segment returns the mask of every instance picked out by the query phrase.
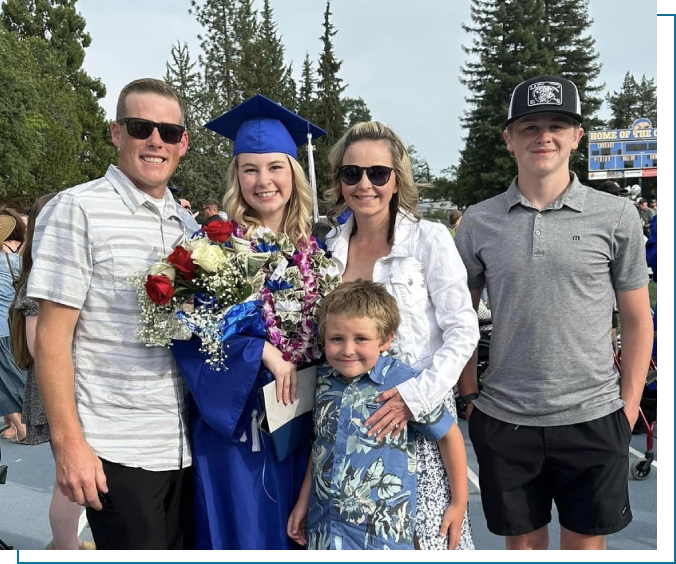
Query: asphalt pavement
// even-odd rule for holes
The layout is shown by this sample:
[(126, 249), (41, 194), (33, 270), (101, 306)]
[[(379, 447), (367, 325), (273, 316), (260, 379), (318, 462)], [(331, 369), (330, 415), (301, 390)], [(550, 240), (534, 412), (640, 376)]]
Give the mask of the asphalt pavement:
[[(0, 506), (3, 510), (0, 522), (0, 538), (17, 549), (43, 550), (51, 539), (48, 517), (48, 511), (54, 477), (54, 464), (49, 446), (45, 445), (33, 447), (13, 444), (6, 440), (0, 440), (2, 463), (8, 466), (7, 483), (0, 486)], [(630, 500), (634, 521), (624, 530), (607, 538), (608, 549), (621, 550), (649, 550), (657, 548), (657, 467), (653, 467), (648, 477), (642, 482), (629, 477)], [(478, 475), (478, 465), (468, 436), (465, 421), (460, 421), (461, 428), (466, 441), (470, 479), (469, 498), (474, 541), (477, 549), (491, 550), (504, 548), (504, 540), (490, 533), (486, 528), (482, 510), (478, 484), (473, 483)], [(645, 450), (645, 435), (634, 435), (631, 445), (635, 452), (628, 454), (631, 463)], [(550, 529), (550, 548), (559, 548), (559, 536), (558, 519), (554, 511), (552, 525)], [(91, 541), (91, 533), (86, 525), (86, 521), (82, 519), (83, 529), (81, 538)]]

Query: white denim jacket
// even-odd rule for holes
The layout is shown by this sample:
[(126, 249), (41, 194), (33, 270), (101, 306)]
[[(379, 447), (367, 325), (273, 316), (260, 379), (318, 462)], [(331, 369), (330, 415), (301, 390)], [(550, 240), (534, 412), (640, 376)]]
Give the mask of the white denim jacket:
[[(478, 343), (479, 335), (477, 316), (472, 304), (467, 284), (467, 273), (451, 236), (444, 225), (423, 220), (414, 221), (400, 211), (395, 226), (394, 243), (390, 254), (377, 260), (373, 272), (373, 281), (383, 283), (390, 294), (395, 297), (400, 308), (401, 322), (395, 338), (389, 350), (392, 355), (422, 372), (419, 376), (397, 386), (398, 391), (416, 419), (426, 415), (439, 405), (457, 382), (460, 374)], [(347, 222), (327, 235), (327, 246), (342, 274), (345, 270), (350, 236), (354, 225), (353, 215)]]

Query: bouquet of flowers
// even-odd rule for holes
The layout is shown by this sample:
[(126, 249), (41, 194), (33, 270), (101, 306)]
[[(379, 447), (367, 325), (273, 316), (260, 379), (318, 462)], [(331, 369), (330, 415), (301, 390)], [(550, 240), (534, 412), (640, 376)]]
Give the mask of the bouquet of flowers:
[(211, 223), (188, 239), (182, 240), (171, 254), (149, 268), (148, 272), (134, 276), (132, 280), (137, 289), (142, 315), (139, 337), (146, 345), (171, 346), (172, 339), (188, 339), (193, 335), (199, 336), (206, 362), (216, 369), (227, 368), (224, 341), (233, 334), (242, 333), (265, 337), (282, 352), (285, 360), (301, 365), (321, 356), (316, 326), (318, 309), (322, 298), (341, 282), (339, 270), (313, 237), (297, 250), (285, 234), (277, 234), (260, 226), (250, 239), (245, 239), (243, 229), (232, 221)]

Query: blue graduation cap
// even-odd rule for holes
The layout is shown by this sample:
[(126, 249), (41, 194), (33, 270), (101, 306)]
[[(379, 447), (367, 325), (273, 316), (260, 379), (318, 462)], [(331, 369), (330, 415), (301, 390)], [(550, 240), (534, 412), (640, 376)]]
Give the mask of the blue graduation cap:
[(315, 139), (326, 135), (325, 131), (275, 102), (260, 94), (256, 94), (229, 111), (207, 123), (205, 127), (225, 137), (234, 141), (233, 156), (242, 153), (254, 153), (259, 154), (280, 152), (287, 154), (297, 159), (297, 148), (308, 142), (308, 133)]

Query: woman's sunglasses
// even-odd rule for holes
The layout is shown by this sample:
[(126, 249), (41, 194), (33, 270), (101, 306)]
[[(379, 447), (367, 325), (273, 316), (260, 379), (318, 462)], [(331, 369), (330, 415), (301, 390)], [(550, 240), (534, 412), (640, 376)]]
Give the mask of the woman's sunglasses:
[(338, 167), (338, 173), (341, 181), (347, 185), (356, 185), (362, 178), (365, 171), (369, 181), (375, 186), (382, 187), (389, 181), (391, 174), (394, 169), (390, 167), (378, 165), (369, 167), (361, 167), (354, 165), (346, 165)]
[(177, 124), (165, 123), (157, 123), (152, 121), (139, 118), (128, 117), (117, 120), (119, 124), (126, 124), (127, 128), (127, 133), (132, 137), (136, 139), (144, 140), (150, 137), (154, 129), (158, 129), (162, 141), (169, 144), (176, 144), (180, 142), (185, 131), (185, 127)]

